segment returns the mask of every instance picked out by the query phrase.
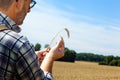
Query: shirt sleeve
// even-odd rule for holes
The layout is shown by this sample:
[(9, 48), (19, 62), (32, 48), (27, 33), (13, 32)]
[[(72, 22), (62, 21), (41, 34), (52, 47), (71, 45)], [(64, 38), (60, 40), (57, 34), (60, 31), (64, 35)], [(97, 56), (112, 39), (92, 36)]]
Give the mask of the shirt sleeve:
[(51, 73), (47, 72), (43, 72), (40, 67), (38, 60), (36, 53), (35, 55), (34, 47), (30, 45), (31, 44), (27, 42), (23, 44), (21, 48), (20, 47), (19, 56), (16, 64), (17, 72), (17, 73), (20, 79), (18, 80), (53, 80), (53, 77)]
[(53, 78), (52, 74), (48, 72), (44, 72), (45, 78), (47, 78), (49, 80), (53, 80)]

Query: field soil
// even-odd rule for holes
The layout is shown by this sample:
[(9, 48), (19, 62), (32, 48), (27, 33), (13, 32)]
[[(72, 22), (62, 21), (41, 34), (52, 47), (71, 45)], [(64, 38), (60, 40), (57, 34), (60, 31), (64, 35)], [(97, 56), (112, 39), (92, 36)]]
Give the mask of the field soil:
[(56, 61), (54, 64), (53, 71), (53, 75), (55, 79), (56, 80), (120, 80), (120, 67), (110, 66), (98, 65), (98, 63), (90, 62), (77, 61), (74, 63), (64, 62), (60, 62)]

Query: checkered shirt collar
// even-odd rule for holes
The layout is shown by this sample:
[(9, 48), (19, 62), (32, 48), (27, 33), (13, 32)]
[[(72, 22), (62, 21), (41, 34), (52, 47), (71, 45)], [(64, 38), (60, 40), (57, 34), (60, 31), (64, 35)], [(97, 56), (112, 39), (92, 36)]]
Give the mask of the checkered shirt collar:
[(18, 33), (21, 31), (21, 28), (11, 19), (6, 15), (4, 13), (0, 12), (0, 25), (4, 25), (5, 26), (9, 29), (14, 31)]

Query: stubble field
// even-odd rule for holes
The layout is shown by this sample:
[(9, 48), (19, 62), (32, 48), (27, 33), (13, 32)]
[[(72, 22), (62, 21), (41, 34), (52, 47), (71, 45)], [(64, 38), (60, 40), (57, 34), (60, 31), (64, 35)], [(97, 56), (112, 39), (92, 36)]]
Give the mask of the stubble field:
[(57, 62), (57, 60), (54, 64), (53, 71), (53, 73), (55, 80), (120, 80), (120, 67), (118, 67), (108, 66), (98, 65), (98, 63), (90, 62), (85, 62), (81, 61), (73, 63), (63, 62)]

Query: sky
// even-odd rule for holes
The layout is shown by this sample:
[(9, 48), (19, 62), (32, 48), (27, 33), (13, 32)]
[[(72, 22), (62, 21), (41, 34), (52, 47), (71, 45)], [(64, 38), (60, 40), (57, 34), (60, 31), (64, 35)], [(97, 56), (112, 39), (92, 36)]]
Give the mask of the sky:
[[(30, 14), (29, 12), (26, 18), (25, 17), (24, 23), (25, 24), (21, 25), (22, 30), (21, 34), (25, 35), (30, 41), (30, 42), (34, 44), (39, 43), (44, 47), (45, 44), (49, 44), (51, 40), (55, 35), (58, 31), (63, 30), (58, 34), (62, 36), (63, 36), (65, 43), (65, 47), (74, 50), (78, 53), (84, 52), (98, 54), (107, 55), (111, 55), (120, 56), (120, 4), (119, 6), (120, 0), (36, 0), (37, 3), (34, 8), (32, 8)], [(67, 38), (67, 35), (65, 31), (62, 29), (66, 28), (69, 30), (70, 34), (70, 38)], [(57, 40), (56, 38), (54, 42), (55, 44), (59, 38), (60, 40), (60, 37), (58, 35)]]

